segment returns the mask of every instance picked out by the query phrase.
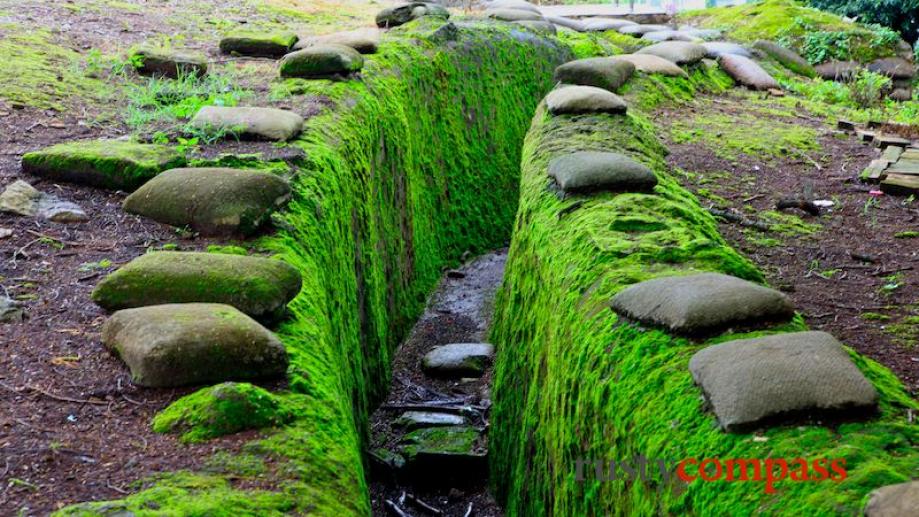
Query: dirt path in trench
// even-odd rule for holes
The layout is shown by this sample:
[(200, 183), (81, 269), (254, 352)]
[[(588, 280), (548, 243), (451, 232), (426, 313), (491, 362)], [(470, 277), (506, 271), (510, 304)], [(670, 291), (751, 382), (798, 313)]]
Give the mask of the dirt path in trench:
[[(438, 288), (430, 297), (426, 309), (396, 353), (393, 363), (393, 383), (388, 398), (371, 417), (371, 450), (396, 448), (406, 431), (394, 422), (406, 410), (431, 405), (434, 412), (438, 403), (447, 400), (454, 401), (448, 406), (478, 408), (466, 413), (469, 424), (484, 431), (488, 425), (488, 409), (491, 404), (490, 388), (492, 377), (491, 367), (480, 378), (449, 380), (428, 377), (421, 369), (422, 357), (435, 347), (452, 343), (485, 342), (493, 311), (494, 297), (503, 275), (508, 250), (503, 249), (483, 255), (446, 274)], [(488, 482), (485, 476), (462, 476), (460, 481), (448, 479), (454, 474), (448, 464), (443, 469), (423, 480), (405, 476), (382, 468), (373, 469), (371, 487), (373, 515), (397, 515), (385, 506), (386, 499), (395, 502), (411, 516), (438, 515), (411, 501), (412, 496), (442, 511), (444, 516), (465, 517), (471, 505), (471, 516), (490, 517), (504, 515), (488, 491)]]
[[(836, 120), (822, 120), (801, 109), (796, 110), (742, 93), (730, 92), (723, 95), (701, 97), (692, 105), (661, 109), (653, 118), (671, 152), (667, 163), (689, 173), (683, 182), (706, 205), (740, 214), (753, 220), (764, 221), (780, 198), (800, 197), (809, 190), (814, 200), (829, 200), (835, 204), (816, 217), (793, 208), (784, 212), (813, 227), (813, 231), (760, 231), (722, 220), (720, 233), (764, 271), (768, 283), (787, 293), (812, 329), (829, 332), (861, 353), (889, 367), (902, 381), (915, 398), (919, 392), (919, 256), (916, 250), (917, 238), (904, 238), (904, 232), (919, 230), (919, 205), (904, 197), (870, 195), (878, 186), (862, 183), (857, 176), (880, 151), (850, 135), (844, 135), (835, 130)], [(724, 140), (733, 136), (733, 129), (717, 128), (721, 142), (687, 141), (678, 135), (695, 116), (722, 116), (741, 124), (752, 116), (775, 128), (794, 126), (814, 129), (819, 148), (772, 158), (739, 153), (725, 158)], [(780, 131), (760, 136), (765, 141), (780, 138)], [(771, 106), (787, 113), (769, 112)]]

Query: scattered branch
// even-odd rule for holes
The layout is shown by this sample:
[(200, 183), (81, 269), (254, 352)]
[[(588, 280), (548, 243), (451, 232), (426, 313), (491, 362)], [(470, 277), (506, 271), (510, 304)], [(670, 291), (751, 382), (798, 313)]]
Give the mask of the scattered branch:
[(800, 209), (814, 216), (820, 215), (820, 208), (810, 200), (799, 198), (785, 198), (779, 200), (776, 204), (776, 209), (781, 210), (792, 208)]

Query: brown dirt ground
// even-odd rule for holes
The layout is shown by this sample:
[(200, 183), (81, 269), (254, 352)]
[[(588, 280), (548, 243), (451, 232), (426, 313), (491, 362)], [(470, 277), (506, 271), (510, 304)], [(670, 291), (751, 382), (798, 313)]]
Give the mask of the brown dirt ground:
[[(919, 392), (919, 334), (896, 337), (889, 326), (917, 314), (916, 305), (919, 301), (919, 268), (915, 239), (894, 238), (897, 233), (917, 229), (919, 209), (902, 197), (868, 195), (877, 187), (861, 183), (856, 177), (880, 152), (852, 136), (841, 138), (835, 134), (835, 120), (822, 121), (801, 110), (795, 122), (818, 130), (820, 151), (809, 153), (811, 160), (790, 156), (771, 161), (741, 154), (735, 161), (722, 159), (702, 143), (679, 144), (666, 142), (671, 152), (668, 163), (698, 176), (684, 183), (694, 192), (704, 188), (727, 201), (713, 203), (717, 209), (728, 209), (757, 220), (757, 214), (774, 209), (778, 198), (801, 197), (807, 188), (812, 189), (812, 199), (837, 201), (835, 206), (814, 217), (796, 209), (785, 210), (800, 216), (805, 222), (820, 224), (823, 228), (810, 235), (785, 235), (774, 232), (762, 232), (726, 222), (720, 224), (721, 232), (729, 242), (763, 269), (770, 284), (786, 291), (811, 328), (827, 331), (860, 352), (892, 369), (915, 397)], [(744, 107), (749, 96), (730, 93), (716, 102), (705, 102), (705, 114), (716, 112), (736, 117), (777, 117), (761, 110), (751, 111)], [(670, 127), (668, 122), (687, 115), (694, 107), (665, 108), (655, 115), (655, 122), (662, 128)], [(864, 319), (864, 313), (880, 313), (890, 319), (883, 321)], [(778, 239), (779, 244), (767, 247), (752, 241), (764, 238)], [(891, 275), (897, 275), (895, 289), (882, 288), (891, 282)], [(853, 258), (852, 254), (873, 259), (869, 261)], [(770, 101), (759, 101), (768, 107)]]

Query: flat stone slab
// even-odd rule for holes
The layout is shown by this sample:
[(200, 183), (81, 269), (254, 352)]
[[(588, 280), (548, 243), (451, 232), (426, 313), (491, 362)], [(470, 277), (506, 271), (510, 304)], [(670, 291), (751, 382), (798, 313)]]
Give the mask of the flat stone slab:
[(779, 83), (769, 74), (753, 60), (740, 55), (730, 54), (723, 54), (718, 58), (718, 62), (721, 68), (738, 83), (751, 89), (760, 90), (780, 89)]
[(362, 54), (373, 54), (377, 52), (380, 40), (380, 31), (374, 28), (346, 31), (313, 37), (301, 38), (293, 48), (295, 50), (301, 50), (314, 46), (328, 44), (343, 45), (352, 48)]
[(133, 51), (131, 57), (131, 61), (139, 74), (148, 76), (176, 78), (182, 75), (191, 75), (202, 76), (206, 74), (208, 69), (207, 58), (203, 54), (191, 51), (171, 50), (143, 46)]
[(411, 432), (402, 439), (399, 450), (405, 461), (405, 470), (409, 475), (427, 483), (476, 483), (487, 473), (487, 451), (480, 445), (481, 435), (475, 428), (464, 426), (422, 428)]
[(301, 116), (290, 111), (272, 108), (254, 107), (230, 107), (206, 106), (201, 108), (191, 121), (192, 126), (202, 130), (223, 131), (244, 138), (263, 140), (288, 141), (298, 135), (302, 129), (304, 121)]
[(627, 104), (621, 97), (605, 89), (589, 86), (563, 86), (549, 93), (546, 97), (546, 105), (551, 115), (597, 113), (622, 114), (627, 111)]
[(252, 317), (270, 319), (283, 315), (287, 303), (297, 295), (301, 287), (301, 278), (298, 270), (281, 260), (226, 254), (191, 252), (150, 252), (133, 260), (102, 280), (92, 292), (92, 300), (109, 311), (160, 304), (204, 302), (231, 305)]
[(817, 73), (813, 66), (805, 59), (795, 52), (774, 42), (765, 40), (759, 40), (754, 43), (754, 47), (777, 61), (787, 69), (797, 74), (809, 77), (815, 77)]
[(786, 296), (779, 292), (732, 276), (716, 273), (702, 273), (693, 275), (657, 278), (630, 286), (612, 298), (612, 309), (618, 313), (647, 325), (658, 326), (680, 335), (709, 335), (731, 328), (763, 327), (769, 324), (788, 321), (794, 316), (794, 308)]
[(614, 91), (624, 84), (635, 73), (635, 66), (628, 61), (605, 57), (589, 58), (568, 62), (556, 68), (554, 75), (555, 80), (566, 84), (599, 87), (610, 91)]
[(410, 430), (425, 427), (454, 426), (464, 425), (467, 421), (463, 416), (449, 413), (426, 411), (407, 411), (394, 421), (396, 426), (408, 428)]
[(71, 202), (61, 200), (54, 196), (39, 191), (23, 180), (18, 180), (7, 186), (0, 195), (0, 212), (9, 212), (28, 217), (38, 217), (52, 221), (66, 223), (89, 221), (87, 214), (77, 205)]
[(739, 55), (748, 58), (752, 58), (752, 53), (745, 47), (735, 43), (720, 41), (701, 42), (702, 46), (706, 48), (707, 52), (706, 58), (716, 59), (722, 55), (727, 54)]
[(484, 374), (486, 367), (490, 364), (494, 354), (494, 346), (487, 343), (455, 343), (436, 347), (425, 355), (422, 361), (422, 366), (425, 372), (431, 375), (456, 378), (467, 377), (478, 377)]
[(548, 173), (565, 193), (585, 193), (602, 191), (623, 192), (652, 192), (657, 183), (656, 177), (651, 169), (627, 156), (618, 153), (583, 151), (557, 157), (549, 162)]
[(652, 54), (624, 54), (613, 57), (616, 59), (628, 61), (634, 65), (637, 71), (650, 74), (655, 73), (667, 76), (684, 77), (688, 77), (688, 74), (681, 68), (671, 61)]
[(289, 200), (290, 188), (286, 180), (274, 174), (255, 170), (216, 168), (181, 168), (163, 172), (126, 198), (123, 205), (125, 211), (147, 217), (172, 226), (187, 226), (206, 236), (241, 234), (248, 235), (253, 233), (268, 220), (271, 214)]
[(285, 348), (275, 336), (251, 318), (231, 306), (220, 304), (170, 304), (117, 311), (104, 325), (102, 331), (102, 342), (125, 362), (131, 371), (133, 383), (148, 387), (169, 387), (229, 381), (280, 377), (286, 373), (288, 361)]
[(747, 430), (776, 421), (817, 420), (822, 418), (847, 419), (868, 415), (877, 409), (878, 392), (853, 363), (848, 353), (834, 337), (824, 332), (798, 332), (722, 343), (705, 348), (691, 358), (689, 368), (696, 383), (700, 385), (722, 428), (730, 432)]
[(902, 517), (919, 515), (919, 481), (912, 481), (903, 483), (885, 486), (872, 491), (864, 510), (865, 517)]
[(426, 16), (434, 16), (448, 19), (450, 15), (449, 11), (442, 6), (435, 3), (417, 2), (409, 2), (384, 9), (377, 14), (376, 19), (377, 26), (383, 28), (390, 28), (399, 26), (421, 17)]
[(668, 60), (678, 65), (687, 65), (696, 63), (705, 58), (707, 51), (705, 47), (697, 43), (676, 41), (666, 41), (645, 47), (637, 51), (636, 54), (651, 54)]
[(919, 176), (903, 174), (894, 174), (888, 173), (879, 186), (883, 192), (893, 195), (913, 195), (919, 193)]
[(485, 16), (489, 18), (507, 22), (528, 21), (540, 21), (544, 20), (541, 14), (524, 10), (504, 8), (499, 8), (495, 9), (487, 9), (485, 12)]
[(118, 140), (90, 140), (59, 144), (37, 151), (28, 153), (22, 157), (23, 172), (60, 181), (116, 190), (132, 191), (164, 170), (183, 166), (186, 161), (184, 156), (171, 146), (151, 144), (143, 144)]
[(229, 35), (223, 38), (218, 45), (223, 54), (231, 54), (244, 56), (280, 58), (289, 52), (298, 40), (298, 35), (291, 33), (263, 34), (250, 34)]
[(281, 77), (290, 78), (318, 78), (336, 75), (348, 75), (362, 69), (364, 62), (363, 58), (358, 51), (348, 46), (328, 43), (316, 45), (285, 55), (280, 62), (279, 72)]

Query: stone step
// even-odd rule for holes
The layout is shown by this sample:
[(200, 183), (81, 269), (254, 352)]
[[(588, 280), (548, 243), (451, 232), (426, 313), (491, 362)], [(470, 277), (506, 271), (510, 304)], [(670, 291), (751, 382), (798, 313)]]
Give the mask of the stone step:
[(777, 323), (789, 321), (794, 315), (794, 308), (786, 296), (779, 292), (735, 277), (716, 273), (703, 273), (691, 275), (659, 278), (639, 283), (625, 289), (612, 298), (612, 309), (623, 316), (647, 325), (662, 327), (677, 334), (693, 336), (711, 335), (733, 328), (760, 328)]
[(635, 66), (629, 61), (606, 57), (575, 60), (564, 64), (556, 68), (554, 74), (554, 79), (559, 82), (571, 85), (591, 86), (604, 89), (613, 92), (626, 83), (635, 71)]
[(173, 147), (153, 144), (143, 144), (119, 140), (89, 140), (58, 144), (38, 151), (25, 154), (22, 159), (23, 172), (56, 180), (115, 190), (133, 191), (164, 170), (183, 166), (186, 162), (185, 157)]
[(425, 355), (422, 362), (423, 370), (429, 375), (439, 377), (457, 378), (470, 377), (481, 377), (492, 360), (494, 353), (494, 347), (487, 343), (454, 343), (437, 347)]
[(893, 195), (913, 195), (919, 193), (919, 176), (903, 174), (888, 174), (881, 183), (880, 187), (883, 192)]
[(301, 116), (290, 111), (272, 108), (256, 107), (232, 107), (206, 106), (201, 108), (191, 121), (191, 125), (203, 131), (222, 132), (242, 138), (261, 140), (287, 141), (298, 135), (302, 129), (304, 121)]
[(233, 307), (222, 304), (194, 304), (159, 305), (118, 311), (102, 327), (102, 343), (114, 352), (129, 366), (134, 384), (149, 387), (171, 387), (228, 381), (280, 377), (286, 373), (288, 361), (285, 348), (275, 336), (255, 321)]
[(286, 203), (290, 195), (290, 188), (286, 180), (276, 175), (262, 171), (220, 168), (180, 168), (163, 172), (126, 198), (123, 205), (127, 212), (141, 215), (172, 226), (187, 226), (205, 236), (240, 234), (251, 235), (268, 219), (273, 211)]
[(240, 33), (227, 36), (220, 41), (219, 46), (222, 53), (226, 54), (255, 57), (262, 57), (279, 58), (288, 53), (298, 40), (298, 35), (291, 33), (276, 33), (272, 34), (250, 33)]
[(708, 347), (695, 354), (690, 360), (689, 368), (695, 381), (701, 388), (723, 429), (730, 432), (749, 430), (776, 422), (785, 423), (801, 421), (819, 422), (826, 418), (837, 420), (853, 420), (875, 413), (879, 394), (851, 360), (849, 354), (833, 336), (823, 332), (797, 332), (752, 339), (736, 340)]
[(404, 436), (399, 446), (398, 451), (405, 461), (403, 472), (417, 481), (424, 484), (452, 486), (478, 482), (487, 475), (487, 451), (482, 444), (482, 435), (476, 428), (465, 426), (419, 428)]
[(688, 65), (697, 63), (706, 57), (707, 51), (705, 47), (697, 43), (676, 41), (666, 41), (643, 48), (634, 53), (639, 54), (651, 54), (668, 60), (678, 65)]
[(394, 421), (394, 426), (403, 427), (410, 430), (426, 427), (457, 426), (466, 424), (466, 418), (456, 414), (430, 411), (407, 411)]
[(153, 305), (200, 302), (228, 304), (255, 318), (270, 320), (282, 317), (286, 311), (286, 304), (299, 293), (301, 285), (300, 272), (283, 261), (258, 257), (196, 252), (150, 252), (133, 260), (102, 280), (92, 292), (92, 300), (109, 311)]
[(627, 112), (627, 104), (621, 97), (605, 89), (589, 86), (563, 86), (554, 90), (547, 95), (545, 100), (547, 108), (552, 115), (596, 113), (621, 114)]
[(657, 183), (657, 178), (651, 169), (627, 156), (617, 153), (583, 151), (558, 157), (551, 161), (548, 168), (548, 173), (564, 193), (621, 192), (652, 192)]

